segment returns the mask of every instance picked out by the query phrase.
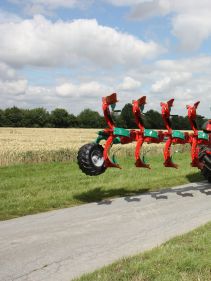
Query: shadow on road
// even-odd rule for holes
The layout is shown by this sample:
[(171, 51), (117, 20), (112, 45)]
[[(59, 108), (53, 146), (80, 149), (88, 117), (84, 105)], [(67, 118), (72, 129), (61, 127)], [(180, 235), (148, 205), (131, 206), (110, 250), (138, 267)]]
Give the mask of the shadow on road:
[(142, 201), (140, 197), (135, 197), (140, 195), (149, 196), (157, 200), (168, 200), (168, 194), (173, 193), (179, 196), (184, 197), (194, 197), (193, 191), (198, 191), (206, 195), (211, 195), (211, 184), (206, 183), (205, 181), (196, 183), (195, 182), (203, 179), (201, 176), (200, 171), (196, 173), (190, 174), (186, 177), (190, 183), (194, 183), (194, 185), (182, 188), (166, 188), (161, 190), (155, 191), (149, 191), (149, 188), (140, 189), (128, 190), (124, 188), (112, 189), (104, 189), (103, 187), (99, 187), (79, 194), (74, 195), (74, 198), (83, 202), (89, 203), (94, 202), (98, 202), (99, 205), (104, 205), (102, 204), (110, 205), (112, 202), (111, 198), (120, 197), (124, 197), (124, 200), (129, 203)]
[(186, 177), (190, 183), (194, 182), (203, 181), (204, 179), (204, 178), (199, 170), (197, 170), (199, 171), (191, 174), (188, 174)]
[(107, 199), (117, 197), (124, 197), (129, 198), (132, 196), (139, 195), (145, 193), (149, 191), (149, 188), (147, 188), (136, 190), (138, 189), (132, 190), (128, 190), (123, 188), (113, 189), (108, 189), (106, 190), (100, 187), (78, 194), (74, 195), (74, 198), (83, 202), (89, 203), (92, 202), (96, 202), (103, 201), (98, 204), (110, 204), (110, 200), (105, 200)]

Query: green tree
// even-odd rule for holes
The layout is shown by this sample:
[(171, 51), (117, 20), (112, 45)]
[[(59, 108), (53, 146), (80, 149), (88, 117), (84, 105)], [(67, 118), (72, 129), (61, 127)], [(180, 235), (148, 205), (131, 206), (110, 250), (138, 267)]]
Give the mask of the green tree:
[(207, 120), (208, 122), (208, 119), (201, 117), (203, 118), (200, 117), (198, 118), (197, 119), (197, 125), (199, 130), (202, 130), (202, 126)]
[(135, 122), (134, 117), (132, 110), (132, 104), (129, 104), (129, 103), (125, 105), (122, 110), (120, 115), (121, 119), (119, 120), (123, 121), (124, 127), (131, 129), (129, 128), (135, 128), (137, 127)]
[(98, 112), (90, 110), (91, 109), (84, 109), (78, 116), (77, 118), (79, 126), (79, 127), (86, 128), (101, 128), (103, 123), (104, 123), (104, 119)]
[(42, 108), (36, 108), (29, 110), (25, 110), (25, 114), (24, 122), (23, 122), (25, 127), (49, 127), (49, 121), (50, 121), (49, 117), (50, 117), (49, 113), (46, 109)]
[(71, 123), (71, 118), (73, 121), (73, 119), (65, 109), (59, 108), (57, 108), (51, 112), (51, 116), (50, 117), (52, 126), (58, 128), (65, 128), (69, 127)]
[(162, 115), (158, 112), (154, 110), (150, 110), (146, 112), (144, 117), (145, 121), (145, 126), (146, 128), (157, 129), (163, 129), (164, 127), (164, 123), (162, 117)]
[(13, 108), (9, 108), (5, 109), (4, 113), (5, 125), (5, 126), (12, 127), (21, 127), (23, 126), (24, 116), (24, 110), (16, 107), (11, 107)]
[(190, 127), (190, 125), (188, 117), (178, 116), (173, 116), (171, 120), (172, 124), (172, 128), (176, 130), (188, 130), (192, 129)]
[(118, 127), (125, 127), (126, 125), (123, 119), (122, 118), (121, 114), (118, 114), (116, 113), (112, 115), (112, 117), (117, 128)]
[(0, 125), (1, 127), (5, 125), (5, 121), (4, 110), (1, 110), (0, 108)]
[(70, 114), (69, 117), (69, 127), (74, 127), (72, 128), (78, 127), (78, 121), (76, 116), (72, 114)]

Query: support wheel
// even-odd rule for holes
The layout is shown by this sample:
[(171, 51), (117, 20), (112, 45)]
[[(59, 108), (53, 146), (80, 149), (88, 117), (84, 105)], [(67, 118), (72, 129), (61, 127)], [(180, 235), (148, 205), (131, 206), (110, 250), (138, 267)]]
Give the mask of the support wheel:
[(206, 146), (202, 146), (199, 153), (199, 160), (204, 163), (204, 166), (202, 170), (202, 174), (206, 180), (211, 183), (211, 155), (206, 153), (207, 150), (209, 150), (211, 149)]
[(106, 168), (104, 164), (103, 152), (104, 150), (102, 146), (96, 143), (88, 143), (90, 144), (86, 144), (80, 148), (77, 157), (78, 164), (83, 173), (90, 176), (96, 176), (101, 174), (105, 172)]

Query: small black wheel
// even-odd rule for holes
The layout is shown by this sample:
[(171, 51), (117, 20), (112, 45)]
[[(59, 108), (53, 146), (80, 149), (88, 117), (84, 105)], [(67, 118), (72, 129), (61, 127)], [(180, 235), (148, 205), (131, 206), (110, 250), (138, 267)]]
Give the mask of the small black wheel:
[(200, 149), (199, 154), (199, 160), (204, 163), (204, 166), (201, 172), (202, 172), (202, 174), (207, 181), (208, 179), (208, 182), (211, 182), (211, 155), (208, 155), (206, 152), (206, 151), (211, 149), (206, 146), (202, 146)]
[(200, 147), (199, 154), (199, 161), (202, 161), (202, 163), (206, 154), (207, 146), (203, 145)]
[(80, 148), (78, 154), (77, 159), (79, 167), (82, 171), (84, 173), (87, 175), (92, 176), (96, 176), (101, 174), (105, 172), (106, 168), (104, 164), (104, 160), (103, 155), (104, 148), (100, 145), (96, 143), (88, 143), (90, 144), (86, 144)]

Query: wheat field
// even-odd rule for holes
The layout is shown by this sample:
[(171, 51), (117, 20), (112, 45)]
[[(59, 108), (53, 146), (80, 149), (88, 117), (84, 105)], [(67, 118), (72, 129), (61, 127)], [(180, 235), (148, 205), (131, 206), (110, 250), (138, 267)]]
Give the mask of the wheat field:
[(46, 162), (57, 161), (67, 161), (75, 159), (76, 154), (79, 147), (84, 144), (88, 142), (93, 141), (96, 137), (97, 129), (66, 129), (44, 128), (0, 128), (0, 166), (11, 165), (9, 164), (26, 163)]
[[(74, 129), (70, 128), (66, 129), (44, 128), (0, 128), (0, 166), (5, 166), (13, 164), (24, 163), (55, 162), (75, 161), (78, 150), (83, 144), (91, 142), (96, 139), (99, 129)], [(133, 157), (135, 145), (134, 143), (121, 146), (123, 145), (115, 145), (112, 149), (111, 153), (114, 154), (129, 157)], [(163, 144), (151, 144), (144, 146), (144, 153), (161, 153), (163, 149)], [(184, 146), (179, 149), (185, 150)]]

